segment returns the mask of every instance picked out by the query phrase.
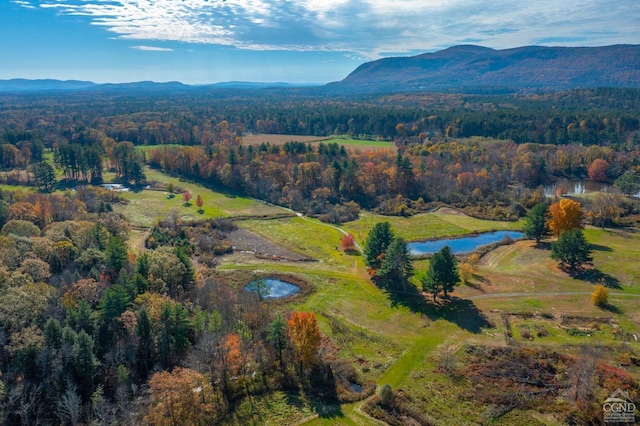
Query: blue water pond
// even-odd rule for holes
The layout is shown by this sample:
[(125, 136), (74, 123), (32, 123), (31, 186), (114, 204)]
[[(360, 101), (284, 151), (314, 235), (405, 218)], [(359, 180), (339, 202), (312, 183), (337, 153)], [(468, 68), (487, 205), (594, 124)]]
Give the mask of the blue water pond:
[(412, 242), (408, 243), (408, 247), (412, 255), (418, 255), (431, 254), (441, 250), (444, 246), (449, 246), (454, 254), (468, 253), (473, 251), (482, 246), (498, 242), (505, 238), (518, 239), (523, 237), (523, 233), (515, 231), (495, 231), (467, 237), (435, 240), (418, 242)]
[[(266, 298), (282, 298), (290, 296), (299, 292), (300, 291), (300, 287), (296, 285), (283, 281), (279, 279), (271, 278), (265, 278), (264, 281), (266, 286), (268, 290), (268, 294), (262, 295)], [(254, 283), (252, 282), (245, 286), (245, 290), (252, 292), (257, 292), (257, 290)]]

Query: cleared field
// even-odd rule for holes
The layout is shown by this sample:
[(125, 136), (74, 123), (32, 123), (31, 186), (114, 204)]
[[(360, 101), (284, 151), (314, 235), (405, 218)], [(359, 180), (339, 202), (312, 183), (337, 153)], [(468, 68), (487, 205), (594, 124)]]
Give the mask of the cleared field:
[(270, 134), (250, 134), (242, 137), (242, 143), (246, 145), (259, 145), (263, 143), (269, 143), (273, 145), (283, 145), (288, 142), (293, 142), (316, 143), (322, 141), (326, 141), (331, 138), (324, 136), (312, 136), (292, 135)]
[(287, 135), (261, 134), (249, 135), (243, 137), (243, 144), (248, 145), (260, 145), (263, 143), (269, 143), (273, 145), (283, 145), (288, 142), (300, 142), (309, 143), (315, 145), (321, 142), (328, 143), (336, 143), (345, 146), (346, 149), (352, 148), (362, 150), (378, 150), (385, 149), (396, 150), (395, 146), (391, 142), (381, 141), (365, 140), (337, 137), (321, 137), (309, 136)]
[[(150, 190), (144, 190), (137, 192), (122, 192), (122, 198), (128, 201), (128, 204), (118, 204), (114, 206), (114, 210), (124, 214), (130, 220), (133, 225), (148, 227), (158, 220), (166, 216), (170, 211), (175, 210), (179, 219), (186, 220), (247, 216), (265, 217), (286, 213), (283, 209), (263, 203), (254, 199), (217, 192), (195, 183), (183, 181), (169, 176), (156, 170), (145, 169), (148, 180), (165, 184), (173, 183), (175, 187), (189, 190), (193, 196), (189, 206), (185, 206), (180, 194), (175, 194), (174, 198), (168, 198), (168, 193), (164, 191)], [(204, 202), (202, 214), (198, 212), (198, 208), (195, 204), (195, 200), (198, 195), (202, 197)]]
[[(219, 267), (230, 274), (236, 269), (294, 273), (313, 283), (316, 289), (309, 297), (287, 307), (317, 312), (323, 332), (339, 344), (342, 356), (353, 361), (363, 376), (405, 391), (413, 397), (417, 408), (436, 420), (435, 424), (475, 424), (483, 422), (482, 411), (489, 408), (469, 400), (468, 389), (464, 384), (436, 372), (443, 348), (460, 347), (465, 344), (505, 346), (505, 327), (502, 321), (503, 312), (514, 312), (510, 326), (514, 341), (521, 345), (548, 347), (552, 350), (577, 350), (582, 345), (604, 344), (613, 348), (620, 346), (620, 332), (627, 336), (640, 335), (640, 316), (637, 312), (640, 288), (633, 278), (640, 275), (640, 265), (636, 260), (640, 254), (640, 234), (591, 228), (586, 230), (587, 239), (594, 245), (594, 267), (616, 286), (609, 289), (611, 309), (595, 307), (590, 300), (594, 282), (569, 276), (551, 258), (548, 244), (537, 246), (529, 240), (498, 248), (482, 257), (469, 284), (457, 287), (451, 303), (433, 304), (428, 296), (391, 294), (377, 287), (369, 280), (361, 256), (347, 256), (336, 249), (341, 235), (327, 226), (296, 218), (273, 221), (243, 221), (241, 225), (282, 246), (315, 258), (320, 261), (306, 264), (261, 261), (243, 264), (233, 257)], [(344, 224), (342, 228), (354, 234), (359, 242), (363, 243), (370, 228), (377, 222), (389, 221), (397, 235), (413, 239), (465, 234), (474, 231), (519, 229), (520, 223), (486, 221), (472, 218), (451, 209), (441, 209), (436, 212), (418, 215), (410, 218), (388, 217), (364, 213), (359, 220)], [(305, 403), (294, 407), (296, 423), (310, 415), (316, 417), (303, 424), (317, 425), (340, 424), (377, 424), (359, 412), (362, 403), (312, 409)], [(533, 411), (513, 411), (494, 424), (562, 424), (556, 418)], [(563, 324), (563, 314), (585, 317), (578, 325)], [(541, 312), (552, 317), (526, 319), (517, 315), (521, 313)], [(415, 262), (417, 275), (426, 271), (427, 261)], [(630, 348), (638, 353), (640, 346), (631, 336)], [(602, 318), (611, 318), (611, 322), (592, 325)]]
[(516, 230), (521, 228), (521, 222), (489, 221), (472, 218), (454, 209), (440, 209), (435, 212), (419, 214), (411, 217), (385, 216), (367, 212), (361, 212), (359, 220), (346, 223), (341, 227), (354, 235), (357, 241), (363, 244), (369, 231), (376, 223), (386, 221), (390, 223), (395, 234), (407, 240), (423, 239), (462, 235), (471, 233), (498, 230)]

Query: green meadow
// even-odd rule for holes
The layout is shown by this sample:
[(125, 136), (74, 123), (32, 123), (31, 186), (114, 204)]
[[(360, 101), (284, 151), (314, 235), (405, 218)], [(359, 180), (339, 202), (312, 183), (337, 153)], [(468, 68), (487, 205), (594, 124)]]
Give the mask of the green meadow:
[[(457, 288), (450, 303), (432, 304), (430, 297), (419, 292), (419, 277), (427, 268), (427, 260), (415, 261), (416, 275), (411, 279), (416, 289), (410, 294), (395, 294), (376, 286), (370, 279), (361, 255), (344, 253), (339, 247), (343, 233), (335, 227), (250, 198), (224, 193), (147, 169), (147, 178), (163, 187), (170, 183), (193, 194), (190, 205), (185, 205), (179, 192), (170, 198), (167, 191), (146, 189), (121, 193), (125, 202), (115, 205), (115, 211), (122, 213), (137, 227), (131, 245), (141, 246), (146, 234), (142, 229), (173, 212), (184, 221), (206, 218), (235, 218), (238, 226), (292, 252), (315, 260), (310, 262), (276, 261), (261, 259), (246, 253), (236, 253), (219, 258), (218, 273), (232, 276), (237, 273), (292, 274), (311, 284), (313, 290), (307, 297), (284, 304), (285, 309), (311, 311), (317, 314), (322, 331), (338, 346), (340, 356), (352, 362), (362, 377), (403, 390), (412, 397), (414, 408), (425, 413), (439, 425), (484, 423), (482, 412), (489, 408), (473, 402), (463, 382), (436, 372), (443, 350), (459, 351), (463, 345), (505, 345), (505, 315), (509, 315), (511, 333), (517, 344), (568, 350), (574, 347), (597, 344), (619, 347), (618, 332), (640, 335), (640, 281), (640, 234), (634, 230), (586, 228), (585, 235), (593, 247), (594, 268), (579, 277), (568, 276), (551, 258), (548, 241), (538, 245), (530, 241), (520, 241), (494, 249), (479, 260), (468, 283)], [(263, 397), (247, 399), (226, 422), (230, 425), (260, 424), (357, 425), (380, 424), (362, 411), (362, 402), (326, 406), (298, 394), (278, 392)], [(521, 229), (522, 222), (501, 222), (476, 219), (449, 208), (408, 217), (387, 217), (363, 211), (358, 220), (339, 225), (344, 232), (351, 232), (362, 246), (370, 229), (378, 222), (388, 221), (397, 235), (409, 240), (456, 236), (483, 231)], [(514, 410), (492, 424), (560, 424), (553, 417), (534, 411)], [(591, 318), (611, 317), (610, 323), (593, 329), (588, 323), (577, 331), (562, 324), (563, 314)], [(606, 310), (595, 306), (589, 300), (595, 283), (609, 286), (609, 306)], [(637, 354), (640, 350), (640, 342), (629, 341), (629, 350)], [(194, 202), (199, 194), (205, 202), (200, 213)], [(534, 330), (546, 330), (546, 335), (527, 337)]]

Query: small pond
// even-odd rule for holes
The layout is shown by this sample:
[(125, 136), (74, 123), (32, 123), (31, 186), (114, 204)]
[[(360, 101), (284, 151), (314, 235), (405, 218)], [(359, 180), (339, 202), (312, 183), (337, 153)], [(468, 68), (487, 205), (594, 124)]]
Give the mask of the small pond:
[[(296, 285), (274, 278), (264, 278), (264, 282), (268, 291), (264, 296), (266, 298), (284, 298), (300, 292), (300, 287)], [(254, 281), (245, 286), (245, 290), (256, 293), (257, 291)]]
[(495, 231), (467, 237), (435, 240), (418, 242), (412, 242), (408, 243), (408, 247), (412, 255), (418, 255), (431, 254), (440, 250), (445, 246), (449, 246), (454, 254), (468, 253), (473, 251), (482, 246), (498, 242), (505, 238), (518, 239), (523, 237), (523, 233), (516, 231)]
[(616, 191), (616, 189), (603, 183), (583, 180), (573, 181), (565, 180), (563, 179), (554, 184), (545, 186), (543, 188), (544, 195), (549, 198), (554, 197), (557, 195), (565, 195), (570, 196), (583, 195), (587, 193), (603, 191), (606, 192)]

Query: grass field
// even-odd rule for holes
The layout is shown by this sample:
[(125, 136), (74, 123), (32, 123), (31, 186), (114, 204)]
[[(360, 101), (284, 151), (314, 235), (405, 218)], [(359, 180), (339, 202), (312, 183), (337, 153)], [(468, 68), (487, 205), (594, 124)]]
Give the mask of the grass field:
[(287, 142), (299, 142), (310, 143), (314, 145), (321, 142), (326, 143), (335, 143), (342, 145), (346, 148), (365, 150), (375, 150), (386, 149), (395, 150), (395, 146), (391, 142), (385, 141), (363, 140), (344, 137), (322, 137), (308, 136), (286, 135), (258, 134), (256, 135), (248, 135), (243, 137), (243, 144), (248, 145), (259, 145), (263, 143), (269, 143), (273, 145), (283, 145)]
[(385, 216), (367, 212), (362, 212), (358, 220), (350, 222), (344, 224), (343, 228), (354, 235), (357, 241), (363, 244), (369, 231), (376, 223), (385, 221), (389, 222), (395, 234), (407, 240), (411, 240), (455, 236), (479, 232), (498, 230), (514, 230), (521, 229), (522, 222), (502, 222), (481, 220), (470, 217), (454, 209), (438, 209), (432, 213), (419, 214), (411, 217)]
[[(246, 216), (250, 218), (236, 222), (239, 226), (291, 251), (316, 260), (312, 262), (271, 261), (240, 253), (220, 257), (217, 269), (221, 274), (293, 274), (310, 283), (314, 290), (308, 297), (288, 303), (286, 309), (312, 311), (317, 314), (322, 332), (331, 338), (338, 347), (340, 356), (351, 361), (364, 378), (402, 390), (412, 397), (414, 408), (428, 414), (437, 425), (466, 424), (509, 424), (554, 425), (563, 423), (548, 413), (515, 410), (496, 420), (487, 421), (483, 413), (492, 408), (472, 401), (466, 381), (439, 373), (437, 369), (443, 351), (468, 345), (488, 345), (505, 346), (505, 330), (510, 328), (516, 345), (534, 349), (542, 347), (557, 351), (577, 351), (579, 347), (599, 344), (640, 354), (640, 343), (631, 339), (621, 341), (619, 335), (640, 336), (640, 234), (634, 230), (586, 228), (585, 235), (594, 248), (594, 270), (575, 278), (561, 270), (551, 258), (548, 241), (538, 246), (531, 241), (521, 241), (492, 250), (480, 259), (468, 284), (457, 287), (450, 303), (435, 303), (420, 294), (399, 295), (382, 290), (370, 281), (362, 255), (348, 255), (338, 249), (343, 234), (334, 227), (249, 198), (226, 194), (147, 169), (148, 180), (187, 189), (193, 194), (192, 206), (184, 206), (180, 193), (170, 199), (164, 191), (145, 190), (121, 194), (129, 203), (116, 205), (115, 210), (126, 215), (134, 226), (148, 227), (174, 209), (182, 219)], [(361, 411), (362, 402), (339, 405), (323, 405), (300, 394), (278, 392), (246, 401), (226, 423), (230, 425), (260, 424), (359, 425), (378, 424)], [(453, 209), (443, 209), (410, 217), (389, 217), (363, 212), (358, 220), (342, 224), (341, 229), (353, 233), (358, 243), (363, 244), (370, 229), (378, 222), (389, 221), (396, 235), (409, 240), (454, 236), (492, 230), (521, 229), (522, 222), (500, 222), (475, 219)], [(595, 282), (609, 285), (609, 306), (603, 309), (593, 305), (589, 299)], [(146, 232), (133, 230), (131, 247), (141, 251)], [(563, 314), (587, 318), (578, 326), (563, 324)], [(427, 269), (428, 260), (415, 261), (416, 276), (411, 281), (418, 285), (418, 276)], [(546, 329), (547, 335), (527, 338), (527, 332)], [(197, 194), (204, 198), (203, 213), (194, 205)], [(596, 327), (589, 323), (599, 318), (609, 319)], [(640, 368), (629, 371), (636, 379), (640, 379)], [(511, 319), (508, 328), (503, 321), (506, 314)]]
[[(287, 272), (295, 274), (314, 284), (316, 290), (304, 301), (289, 304), (289, 308), (317, 312), (322, 331), (340, 345), (342, 356), (353, 361), (363, 376), (404, 391), (413, 396), (416, 407), (428, 414), (438, 425), (483, 423), (482, 411), (488, 407), (480, 407), (464, 397), (466, 388), (448, 377), (434, 373), (442, 348), (470, 344), (505, 346), (502, 316), (504, 312), (543, 312), (555, 319), (542, 318), (524, 319), (513, 315), (511, 323), (513, 338), (518, 344), (567, 350), (585, 345), (601, 344), (619, 348), (620, 342), (613, 329), (640, 336), (640, 302), (639, 263), (640, 237), (637, 233), (587, 228), (586, 237), (596, 247), (593, 256), (597, 275), (578, 278), (569, 277), (551, 258), (548, 245), (524, 241), (496, 249), (485, 255), (475, 267), (475, 274), (468, 285), (459, 286), (450, 305), (434, 305), (427, 298), (389, 294), (369, 281), (361, 256), (348, 256), (336, 249), (342, 234), (327, 226), (295, 217), (273, 221), (243, 221), (241, 225), (291, 250), (316, 258), (318, 262), (304, 264), (260, 261), (245, 262), (234, 256), (220, 266), (227, 274), (237, 270), (258, 270), (263, 273)], [(435, 212), (422, 214), (410, 218), (386, 217), (364, 212), (358, 220), (344, 224), (342, 228), (354, 234), (359, 242), (363, 243), (370, 228), (379, 221), (389, 221), (397, 235), (411, 240), (502, 229), (520, 229), (520, 222), (494, 222), (475, 219), (451, 209), (441, 209)], [(291, 422), (279, 418), (275, 423), (321, 425), (346, 424), (378, 424), (360, 412), (361, 402), (320, 410), (309, 408), (310, 404), (299, 404)], [(550, 414), (515, 410), (492, 424), (563, 424)], [(577, 332), (561, 325), (562, 314), (585, 316), (589, 318), (610, 317), (615, 324)], [(594, 278), (607, 280), (615, 286), (609, 288), (611, 307), (607, 309), (595, 307), (590, 301)], [(527, 330), (548, 330), (546, 337), (524, 338)], [(414, 263), (419, 274), (427, 268), (427, 260)], [(640, 344), (633, 341), (628, 343), (635, 353), (640, 352)], [(282, 398), (273, 407), (284, 408)]]
[[(207, 218), (217, 218), (245, 216), (254, 216), (261, 217), (279, 214), (283, 214), (284, 210), (280, 208), (271, 206), (256, 200), (245, 197), (213, 191), (198, 184), (184, 181), (169, 176), (161, 172), (146, 168), (145, 172), (149, 181), (154, 181), (163, 184), (173, 183), (176, 188), (180, 188), (190, 191), (193, 196), (190, 202), (190, 206), (185, 206), (180, 194), (175, 194), (175, 198), (168, 198), (168, 193), (164, 191), (150, 190), (142, 190), (138, 192), (122, 192), (122, 198), (128, 201), (128, 205), (121, 204), (115, 205), (115, 210), (127, 216), (133, 225), (148, 227), (158, 220), (166, 216), (174, 208), (182, 220), (189, 220)], [(197, 195), (201, 195), (204, 201), (203, 212), (199, 213), (195, 201)]]

